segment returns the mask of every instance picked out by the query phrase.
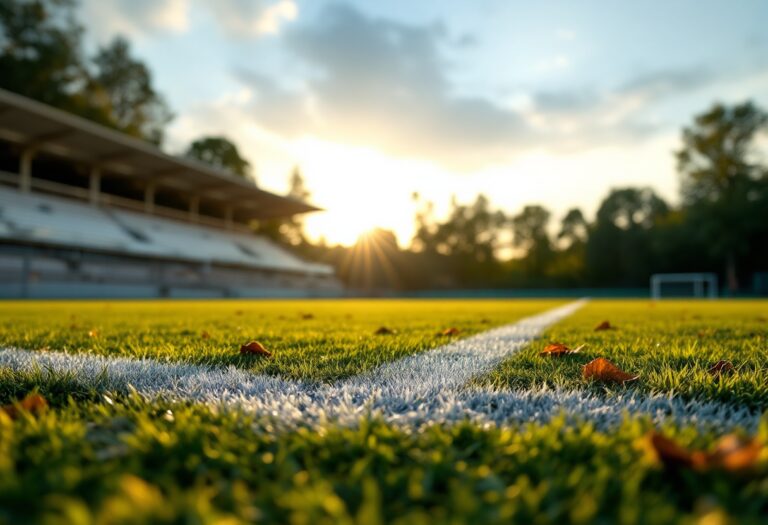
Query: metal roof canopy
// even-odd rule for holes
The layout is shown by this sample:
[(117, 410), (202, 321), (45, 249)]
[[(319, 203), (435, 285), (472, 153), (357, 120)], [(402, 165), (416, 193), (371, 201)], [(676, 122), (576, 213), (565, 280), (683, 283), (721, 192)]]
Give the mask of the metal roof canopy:
[(254, 220), (283, 217), (321, 209), (295, 199), (281, 196), (262, 190), (249, 181), (230, 173), (193, 160), (170, 155), (149, 143), (25, 97), (0, 89), (0, 138), (40, 151), (63, 157), (121, 175), (141, 179), (159, 186), (171, 188), (230, 205), (240, 217)]

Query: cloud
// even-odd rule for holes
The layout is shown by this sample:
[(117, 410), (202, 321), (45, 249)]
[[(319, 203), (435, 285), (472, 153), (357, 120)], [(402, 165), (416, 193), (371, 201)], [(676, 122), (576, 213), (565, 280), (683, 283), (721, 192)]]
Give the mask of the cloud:
[(271, 2), (263, 0), (232, 0), (222, 1), (216, 0), (207, 4), (220, 24), (227, 33), (238, 37), (249, 37), (268, 34), (275, 34), (279, 32), (285, 22), (290, 22), (298, 16), (299, 10), (295, 0), (280, 0)]
[(239, 70), (238, 77), (257, 93), (252, 114), (271, 129), (288, 136), (303, 134), (359, 145), (370, 145), (397, 156), (432, 159), (459, 169), (470, 169), (508, 158), (515, 149), (530, 140), (530, 130), (519, 115), (484, 98), (453, 95), (440, 47), (454, 43), (442, 25), (416, 26), (379, 18), (370, 18), (351, 6), (333, 3), (323, 9), (317, 19), (286, 31), (282, 41), (288, 53), (311, 70), (300, 87), (289, 88), (257, 72)]
[(190, 0), (115, 0), (111, 1), (97, 0), (84, 0), (81, 7), (85, 20), (89, 22), (88, 29), (93, 32), (98, 42), (108, 40), (118, 34), (134, 37), (156, 32), (185, 32), (189, 27)]

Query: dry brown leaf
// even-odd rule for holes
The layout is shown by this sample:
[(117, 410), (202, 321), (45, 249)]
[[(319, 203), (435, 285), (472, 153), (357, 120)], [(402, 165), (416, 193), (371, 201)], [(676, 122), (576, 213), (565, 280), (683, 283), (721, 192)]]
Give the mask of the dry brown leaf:
[(381, 326), (381, 327), (377, 329), (374, 333), (376, 335), (390, 335), (395, 333), (395, 331), (385, 326)]
[(625, 372), (620, 369), (608, 360), (601, 357), (595, 359), (584, 365), (582, 374), (585, 379), (590, 379), (603, 382), (623, 383), (638, 379), (639, 375), (632, 375)]
[(240, 347), (240, 354), (252, 355), (256, 355), (271, 358), (273, 354), (265, 348), (262, 344), (256, 341), (252, 341)]
[(762, 446), (755, 438), (747, 440), (733, 434), (729, 434), (721, 438), (713, 451), (709, 452), (695, 450), (691, 451), (679, 445), (672, 440), (656, 432), (650, 432), (648, 439), (649, 443), (658, 461), (668, 468), (690, 468), (700, 471), (705, 471), (716, 469), (738, 472), (752, 468), (756, 463), (762, 450)]
[(557, 357), (579, 353), (584, 346), (583, 344), (573, 349), (562, 343), (550, 343), (538, 354), (541, 356), (546, 356)]
[(720, 360), (708, 369), (708, 373), (714, 377), (718, 377), (722, 375), (734, 372), (735, 368), (733, 364), (729, 361), (724, 360)]
[(303, 320), (309, 320), (314, 319), (315, 316), (311, 313), (304, 313), (300, 315)]
[(739, 471), (746, 470), (754, 466), (762, 450), (762, 445), (754, 438), (747, 440), (740, 437), (734, 434), (730, 434), (723, 437), (718, 444), (714, 451), (707, 456), (709, 468), (718, 468), (730, 471)]
[(453, 336), (457, 335), (461, 332), (458, 328), (454, 327), (449, 327), (442, 331), (440, 335), (445, 336)]
[(204, 330), (201, 333), (201, 338), (205, 340), (210, 339), (211, 337), (210, 333)]
[(0, 407), (0, 411), (4, 412), (8, 416), (12, 419), (18, 418), (21, 413), (26, 411), (32, 414), (39, 414), (43, 412), (48, 408), (48, 404), (45, 398), (39, 394), (30, 394), (15, 404), (10, 404)]
[(594, 331), (599, 331), (610, 330), (615, 329), (608, 320), (606, 320), (601, 323), (595, 327)]

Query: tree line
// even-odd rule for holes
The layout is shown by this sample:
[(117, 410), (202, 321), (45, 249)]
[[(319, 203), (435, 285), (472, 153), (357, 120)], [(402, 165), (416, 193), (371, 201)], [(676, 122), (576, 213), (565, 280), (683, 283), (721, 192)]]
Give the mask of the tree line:
[[(435, 218), (432, 204), (414, 196), (420, 207), (415, 217), (416, 232), (408, 248), (400, 249), (393, 233), (381, 229), (364, 236), (352, 247), (332, 246), (307, 239), (301, 216), (252, 224), (255, 231), (308, 258), (334, 265), (340, 278), (350, 287), (370, 292), (450, 288), (588, 287), (645, 287), (652, 272), (708, 271), (717, 272), (729, 290), (735, 293), (758, 284), (760, 275), (768, 288), (768, 170), (765, 157), (766, 111), (749, 102), (733, 105), (716, 104), (698, 116), (682, 132), (680, 149), (676, 153), (681, 184), (680, 203), (674, 207), (646, 186), (611, 189), (590, 222), (580, 209), (570, 209), (555, 225), (552, 212), (540, 204), (528, 205), (514, 215), (495, 209), (483, 194), (468, 204), (453, 200), (447, 218)], [(83, 50), (84, 29), (76, 19), (76, 0), (7, 0), (0, 3), (0, 86), (94, 121), (159, 146), (173, 114), (164, 96), (155, 87), (150, 69), (133, 54), (129, 41), (120, 36), (88, 56)], [(220, 136), (205, 136), (191, 142), (184, 155), (254, 181), (251, 165), (228, 138)], [(298, 167), (290, 174), (290, 196), (303, 201), (310, 196)]]
[(488, 198), (480, 194), (470, 205), (453, 200), (448, 216), (440, 221), (434, 217), (432, 204), (423, 201), (415, 217), (416, 232), (408, 249), (399, 249), (392, 232), (379, 230), (364, 237), (352, 248), (317, 246), (306, 241), (282, 240), (312, 259), (333, 264), (348, 286), (366, 291), (455, 288), (646, 287), (652, 273), (681, 272), (715, 272), (729, 293), (757, 292), (768, 295), (768, 170), (765, 143), (768, 128), (768, 114), (750, 101), (734, 105), (715, 104), (682, 130), (680, 149), (675, 152), (681, 185), (679, 205), (673, 206), (647, 186), (610, 189), (590, 222), (579, 208), (568, 210), (556, 225), (551, 211), (539, 204), (532, 204), (511, 215), (493, 208)]

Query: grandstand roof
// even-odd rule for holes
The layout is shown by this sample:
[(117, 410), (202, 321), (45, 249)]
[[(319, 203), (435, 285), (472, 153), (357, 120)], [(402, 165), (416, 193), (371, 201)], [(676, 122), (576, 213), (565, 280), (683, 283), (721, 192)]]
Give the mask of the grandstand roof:
[(92, 165), (121, 175), (139, 178), (181, 191), (200, 194), (209, 199), (219, 200), (233, 206), (241, 217), (256, 219), (272, 218), (319, 210), (315, 207), (294, 199), (277, 195), (260, 189), (251, 182), (233, 174), (196, 161), (167, 154), (151, 144), (22, 96), (0, 89), (0, 138), (42, 151)]

